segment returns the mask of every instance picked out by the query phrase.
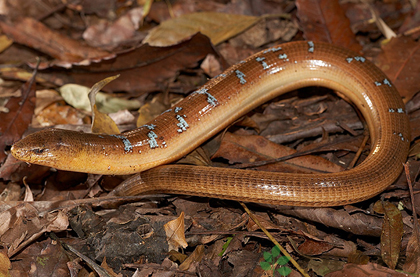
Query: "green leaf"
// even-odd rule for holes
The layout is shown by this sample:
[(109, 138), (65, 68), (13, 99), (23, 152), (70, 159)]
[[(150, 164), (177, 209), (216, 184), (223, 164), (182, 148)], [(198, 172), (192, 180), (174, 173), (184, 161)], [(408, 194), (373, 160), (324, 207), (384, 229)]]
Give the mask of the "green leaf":
[(272, 248), (272, 253), (273, 257), (277, 257), (280, 253), (280, 250), (278, 246), (277, 245)]
[(270, 263), (274, 262), (273, 261), (273, 257), (271, 253), (269, 252), (264, 252), (263, 254), (264, 260)]
[(286, 276), (291, 273), (292, 270), (288, 267), (282, 267), (277, 270), (282, 276)]
[(271, 270), (271, 264), (267, 262), (260, 262), (261, 268), (266, 271)]
[(280, 256), (276, 263), (280, 265), (284, 265), (288, 263), (290, 259), (290, 258), (285, 256), (281, 256), (281, 258)]
[(222, 251), (217, 255), (219, 256), (223, 256), (224, 253), (229, 245), (233, 238), (233, 236), (229, 237), (228, 236), (227, 240), (222, 247)]

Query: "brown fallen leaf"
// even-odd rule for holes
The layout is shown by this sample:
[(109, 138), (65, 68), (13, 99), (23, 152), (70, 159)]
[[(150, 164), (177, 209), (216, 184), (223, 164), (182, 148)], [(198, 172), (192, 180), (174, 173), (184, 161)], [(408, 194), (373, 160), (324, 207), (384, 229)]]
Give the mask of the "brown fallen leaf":
[(353, 32), (351, 29), (349, 20), (346, 16), (344, 11), (337, 0), (297, 0), (296, 4), (298, 11), (297, 15), (300, 19), (302, 28), (304, 29), (304, 37), (308, 40), (327, 42), (347, 48), (357, 52), (361, 51), (362, 47), (357, 41)]
[(8, 256), (11, 257), (38, 238), (40, 236), (46, 232), (57, 231), (64, 231), (69, 225), (68, 219), (64, 212), (58, 211), (47, 213), (42, 216), (39, 213), (30, 203), (23, 203), (0, 213), (0, 222), (4, 223), (0, 227), (0, 240), (4, 246), (8, 247)]
[[(32, 18), (25, 17), (15, 19), (11, 22), (2, 17), (0, 21), (0, 25), (3, 31), (16, 42), (23, 44), (36, 49), (57, 59), (50, 64), (68, 68), (75, 64), (89, 64), (93, 61), (98, 62), (104, 59), (114, 58), (115, 54), (99, 49), (88, 46), (78, 41), (65, 36), (60, 33), (49, 28), (45, 25)], [(44, 66), (39, 68), (44, 68)]]
[(359, 265), (348, 263), (344, 265), (343, 269), (324, 275), (326, 277), (341, 277), (346, 276), (369, 277), (373, 276), (377, 277), (390, 277), (388, 276), (397, 277), (408, 277), (408, 275), (373, 263), (369, 263), (365, 265)]
[(186, 248), (188, 245), (185, 239), (184, 220), (184, 212), (181, 212), (180, 216), (177, 219), (170, 221), (163, 226), (165, 230), (169, 248), (169, 250), (177, 250), (179, 247)]
[(119, 92), (124, 91), (128, 92), (128, 96), (137, 96), (144, 93), (165, 90), (168, 85), (168, 81), (175, 78), (179, 70), (196, 66), (198, 61), (203, 60), (210, 52), (218, 56), (210, 43), (208, 38), (201, 34), (197, 34), (190, 39), (172, 47), (154, 47), (147, 45), (143, 45), (135, 49), (122, 53), (118, 54), (117, 58), (104, 62), (92, 64), (88, 66), (74, 66), (73, 71), (63, 70), (55, 70), (55, 75), (47, 74), (39, 74), (50, 82), (60, 86), (70, 83), (91, 87), (95, 81), (101, 80), (113, 75), (118, 72), (120, 77), (106, 86), (103, 91), (110, 92)]
[(420, 243), (418, 238), (416, 232), (413, 232), (410, 237), (407, 245), (406, 256), (407, 257), (405, 262), (403, 266), (403, 271), (412, 274), (419, 274), (420, 272)]
[(191, 254), (179, 267), (180, 270), (188, 270), (188, 269), (193, 262), (195, 262), (199, 263), (202, 259), (204, 256), (204, 252), (205, 248), (204, 245), (198, 245)]
[(383, 261), (392, 269), (395, 269), (398, 261), (399, 255), (401, 248), (401, 240), (404, 232), (403, 227), (402, 215), (395, 205), (387, 201), (377, 201), (373, 208), (376, 213), (384, 214), (382, 230), (381, 239), (381, 253)]
[[(5, 150), (6, 146), (11, 145), (22, 137), (28, 126), (31, 122), (35, 107), (35, 94), (36, 84), (35, 82), (36, 70), (31, 78), (20, 88), (22, 97), (18, 98), (12, 97), (7, 103), (5, 107), (10, 111), (7, 113), (0, 112), (2, 120), (0, 122), (0, 165), (6, 158)], [(9, 175), (0, 168), (0, 175), (4, 178)]]
[(199, 32), (209, 37), (214, 45), (216, 45), (240, 33), (253, 25), (259, 21), (260, 17), (232, 14), (209, 12), (200, 12), (194, 13), (185, 14), (179, 17), (162, 22), (159, 26), (150, 31), (149, 35), (144, 39), (143, 43), (147, 43), (152, 46), (171, 46), (185, 40)]
[(382, 51), (375, 60), (375, 64), (386, 74), (397, 88), (400, 94), (404, 99), (405, 102), (409, 101), (420, 89), (420, 85), (418, 81), (418, 74), (420, 71), (420, 43), (412, 40), (406, 37), (398, 37), (390, 40), (390, 42), (383, 46)]
[[(212, 158), (216, 158), (221, 157), (227, 159), (231, 163), (251, 163), (261, 161), (274, 159), (290, 155), (295, 154), (297, 151), (288, 147), (274, 143), (261, 136), (240, 136), (228, 132), (225, 135), (218, 151), (214, 154)], [(266, 165), (258, 167), (258, 169), (265, 170), (269, 170), (283, 172), (297, 172), (301, 173), (322, 172), (338, 172), (343, 170), (343, 168), (319, 156), (307, 155), (308, 156), (298, 157), (279, 163)]]
[(99, 47), (110, 50), (120, 45), (124, 42), (128, 40), (133, 38), (143, 19), (143, 7), (137, 7), (130, 10), (124, 15), (120, 17), (114, 22), (110, 22), (106, 20), (101, 20), (97, 23), (88, 27), (83, 33), (83, 37), (88, 44), (94, 47)]

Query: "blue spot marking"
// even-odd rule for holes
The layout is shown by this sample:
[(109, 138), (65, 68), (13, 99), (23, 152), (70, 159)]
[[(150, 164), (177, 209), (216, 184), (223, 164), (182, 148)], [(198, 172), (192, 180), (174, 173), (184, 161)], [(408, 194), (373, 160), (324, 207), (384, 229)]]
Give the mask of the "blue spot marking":
[(190, 127), (189, 126), (187, 122), (185, 121), (184, 117), (186, 117), (185, 115), (183, 116), (177, 115), (176, 117), (179, 122), (177, 125), (180, 129), (176, 130), (180, 133), (182, 133), (182, 132), (187, 130), (186, 128)]
[(376, 86), (381, 86), (382, 84), (387, 85), (390, 87), (392, 87), (392, 86), (389, 80), (387, 79), (385, 79), (381, 82), (374, 81), (376, 82), (374, 82)]
[(308, 47), (309, 45), (308, 52), (313, 53), (314, 51), (314, 42), (312, 41), (308, 41)]
[(263, 52), (265, 54), (271, 52), (276, 52), (282, 49), (281, 47), (276, 47), (268, 49)]
[(357, 61), (364, 63), (362, 62), (365, 62), (366, 59), (364, 57), (360, 56), (356, 56), (354, 57), (346, 58), (346, 60), (349, 64), (350, 63), (354, 60)]
[(280, 59), (287, 61), (289, 61), (287, 54), (281, 54), (277, 57)]
[(208, 92), (208, 89), (204, 88), (203, 88), (199, 90), (194, 92), (195, 93), (201, 94), (205, 94), (207, 97), (207, 102), (214, 107), (216, 107), (218, 104), (218, 100)]
[(239, 78), (241, 84), (245, 84), (246, 82), (245, 78), (246, 76), (244, 73), (238, 70), (235, 71), (237, 77)]
[(151, 149), (158, 147), (158, 143), (157, 143), (156, 139), (158, 136), (152, 131), (150, 131), (147, 135), (149, 138), (148, 142)]
[(115, 137), (121, 139), (124, 145), (124, 148), (125, 152), (132, 152), (133, 147), (130, 141), (125, 136), (121, 135), (112, 135), (110, 136)]
[(267, 65), (268, 64), (264, 61), (265, 59), (265, 57), (258, 57), (257, 56), (256, 61), (261, 62), (262, 65), (264, 70), (268, 69), (272, 66), (270, 65), (271, 66)]

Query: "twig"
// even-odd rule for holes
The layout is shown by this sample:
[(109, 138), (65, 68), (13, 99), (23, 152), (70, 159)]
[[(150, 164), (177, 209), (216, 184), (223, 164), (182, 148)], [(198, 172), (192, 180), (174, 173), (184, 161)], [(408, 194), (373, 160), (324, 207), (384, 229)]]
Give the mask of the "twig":
[(283, 255), (290, 259), (289, 260), (303, 276), (308, 277), (310, 276), (305, 272), (305, 271), (289, 254), (275, 239), (261, 224), (255, 216), (247, 207), (244, 203), (240, 202), (239, 202), (244, 209), (248, 214), (250, 217), (260, 228), (273, 243), (277, 246), (278, 246)]

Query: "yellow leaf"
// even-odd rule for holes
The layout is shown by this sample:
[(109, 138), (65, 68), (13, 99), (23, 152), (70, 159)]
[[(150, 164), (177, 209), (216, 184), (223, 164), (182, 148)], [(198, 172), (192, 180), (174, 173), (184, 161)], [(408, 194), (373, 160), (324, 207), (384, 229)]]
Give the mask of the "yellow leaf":
[(1, 35), (0, 38), (0, 53), (1, 53), (5, 50), (10, 46), (12, 45), (13, 41), (14, 40), (9, 39), (7, 36), (3, 35)]
[(6, 254), (2, 253), (0, 253), (0, 276), (3, 277), (7, 277), (11, 276), (9, 272), (9, 271), (11, 268), (11, 263), (9, 259)]
[(260, 19), (260, 17), (230, 14), (210, 12), (201, 12), (199, 13), (194, 13), (186, 14), (177, 18), (171, 19), (161, 23), (159, 26), (150, 31), (150, 32), (143, 42), (153, 46), (168, 46), (178, 44), (178, 43), (187, 39), (193, 35), (199, 32), (209, 37), (214, 46), (242, 32), (257, 23)]

